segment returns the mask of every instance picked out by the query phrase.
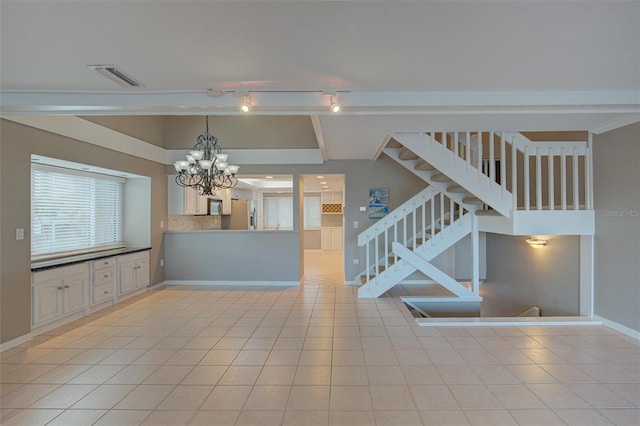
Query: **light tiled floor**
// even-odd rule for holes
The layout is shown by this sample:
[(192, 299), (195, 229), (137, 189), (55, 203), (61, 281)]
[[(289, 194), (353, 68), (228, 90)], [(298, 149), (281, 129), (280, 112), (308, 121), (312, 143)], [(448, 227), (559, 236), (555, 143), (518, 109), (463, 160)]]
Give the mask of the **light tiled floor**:
[(605, 327), (451, 328), (417, 327), (395, 295), (416, 292), (416, 288), (399, 288), (386, 297), (373, 300), (358, 300), (356, 287), (343, 286), (342, 254), (313, 252), (307, 254), (303, 287), (226, 287), (212, 288), (176, 286), (149, 292), (52, 331), (1, 354), (1, 422), (6, 425), (283, 425), (554, 425), (640, 425), (640, 347), (638, 342)]

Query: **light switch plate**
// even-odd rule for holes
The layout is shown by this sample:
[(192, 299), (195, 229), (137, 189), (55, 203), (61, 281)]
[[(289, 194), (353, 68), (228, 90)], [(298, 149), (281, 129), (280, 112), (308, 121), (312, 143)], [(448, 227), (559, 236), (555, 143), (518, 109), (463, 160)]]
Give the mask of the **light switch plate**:
[(366, 206), (360, 206), (359, 209), (360, 212), (366, 212)]
[(24, 240), (24, 228), (16, 228), (16, 240)]
[(356, 230), (359, 226), (359, 225), (358, 221), (354, 221), (353, 224), (353, 225)]

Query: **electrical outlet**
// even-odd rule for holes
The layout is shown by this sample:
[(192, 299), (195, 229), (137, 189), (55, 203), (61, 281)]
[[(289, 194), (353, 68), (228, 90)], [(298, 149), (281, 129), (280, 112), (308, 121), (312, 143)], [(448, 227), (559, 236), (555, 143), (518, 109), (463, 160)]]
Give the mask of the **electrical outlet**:
[(359, 259), (353, 259), (353, 263), (354, 265), (358, 265), (359, 263)]
[(24, 240), (24, 228), (16, 228), (16, 240)]
[(164, 259), (160, 259), (160, 266), (163, 267), (164, 267)]
[(356, 230), (359, 226), (359, 225), (358, 221), (354, 221), (353, 224), (353, 226)]
[(160, 221), (160, 229), (163, 229), (164, 227), (164, 222), (162, 221)]

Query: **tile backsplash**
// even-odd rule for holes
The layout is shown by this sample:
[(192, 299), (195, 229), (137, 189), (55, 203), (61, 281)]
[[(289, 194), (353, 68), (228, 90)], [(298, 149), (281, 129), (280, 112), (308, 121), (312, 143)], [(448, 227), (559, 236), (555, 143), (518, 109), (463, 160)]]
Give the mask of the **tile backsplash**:
[(212, 230), (221, 229), (221, 216), (211, 216), (205, 215), (201, 216), (179, 215), (169, 215), (168, 231), (202, 230)]

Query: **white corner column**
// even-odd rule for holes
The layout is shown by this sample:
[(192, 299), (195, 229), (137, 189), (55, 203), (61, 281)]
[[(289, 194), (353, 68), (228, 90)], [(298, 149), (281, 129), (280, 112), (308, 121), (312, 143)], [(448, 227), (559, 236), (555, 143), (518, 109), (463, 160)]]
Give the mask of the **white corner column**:
[(594, 286), (594, 235), (580, 235), (580, 287), (579, 291), (580, 295), (579, 304), (579, 311), (581, 316), (593, 316), (594, 312), (593, 298)]

